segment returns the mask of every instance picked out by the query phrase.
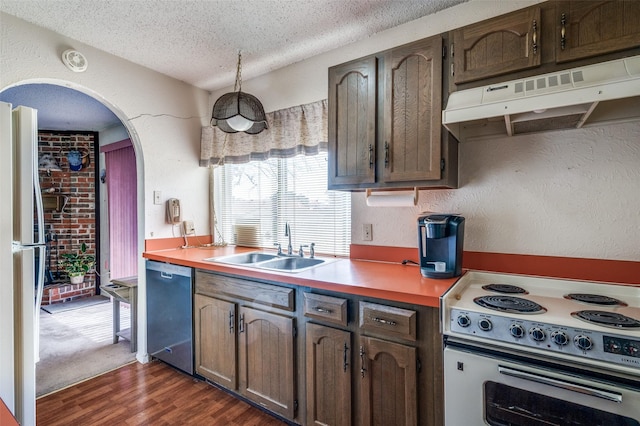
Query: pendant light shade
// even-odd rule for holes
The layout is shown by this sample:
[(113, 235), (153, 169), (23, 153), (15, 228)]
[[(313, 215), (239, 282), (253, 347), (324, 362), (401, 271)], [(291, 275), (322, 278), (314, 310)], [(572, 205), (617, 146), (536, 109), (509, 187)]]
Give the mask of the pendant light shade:
[(238, 57), (236, 80), (234, 87), (234, 92), (227, 93), (221, 96), (215, 103), (213, 107), (211, 122), (211, 126), (216, 126), (224, 132), (229, 133), (244, 132), (248, 134), (258, 134), (268, 127), (265, 114), (264, 109), (261, 103), (255, 96), (241, 91), (241, 55), (239, 52)]

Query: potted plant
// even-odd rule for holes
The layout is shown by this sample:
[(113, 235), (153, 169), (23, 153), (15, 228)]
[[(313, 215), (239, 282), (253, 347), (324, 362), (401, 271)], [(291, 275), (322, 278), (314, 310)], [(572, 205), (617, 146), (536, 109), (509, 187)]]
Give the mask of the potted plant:
[(62, 259), (59, 264), (68, 275), (71, 283), (76, 284), (82, 283), (84, 281), (84, 277), (93, 267), (95, 263), (95, 256), (86, 253), (87, 247), (85, 243), (82, 243), (80, 251), (76, 253), (65, 253), (61, 255)]

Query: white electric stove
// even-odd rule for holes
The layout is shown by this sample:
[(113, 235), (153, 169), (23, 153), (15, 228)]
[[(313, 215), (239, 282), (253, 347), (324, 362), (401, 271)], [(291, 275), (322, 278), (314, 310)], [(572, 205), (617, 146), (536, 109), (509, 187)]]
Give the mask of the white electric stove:
[[(441, 299), (441, 325), (445, 340), (445, 411), (447, 425), (465, 424), (515, 425), (559, 424), (583, 425), (611, 424), (640, 425), (640, 286), (613, 284), (469, 271)], [(475, 386), (479, 392), (470, 392)]]

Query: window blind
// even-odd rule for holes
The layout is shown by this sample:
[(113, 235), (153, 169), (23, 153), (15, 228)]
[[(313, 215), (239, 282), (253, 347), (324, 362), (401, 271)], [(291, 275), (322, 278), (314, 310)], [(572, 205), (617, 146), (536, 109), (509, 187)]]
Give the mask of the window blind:
[(214, 199), (218, 228), (227, 242), (243, 246), (267, 248), (273, 248), (275, 243), (280, 243), (285, 254), (289, 239), (284, 236), (285, 222), (290, 224), (293, 250), (297, 254), (300, 246), (314, 243), (317, 254), (331, 254), (348, 256), (351, 233), (351, 207), (350, 192), (327, 191), (327, 154), (324, 152), (313, 156), (300, 155), (295, 157), (282, 159), (274, 158), (264, 161), (255, 161), (243, 164), (226, 164), (214, 170)]

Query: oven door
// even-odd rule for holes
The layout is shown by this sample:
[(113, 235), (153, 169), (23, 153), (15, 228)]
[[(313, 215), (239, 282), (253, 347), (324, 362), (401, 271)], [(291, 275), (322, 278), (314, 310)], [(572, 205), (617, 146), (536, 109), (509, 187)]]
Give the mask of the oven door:
[(623, 426), (640, 426), (640, 388), (637, 381), (624, 379), (614, 381), (585, 372), (581, 374), (563, 369), (562, 365), (554, 365), (521, 357), (516, 358), (509, 355), (463, 345), (447, 345), (444, 352), (445, 402), (445, 421), (447, 426), (474, 425), (527, 426), (548, 425)]

